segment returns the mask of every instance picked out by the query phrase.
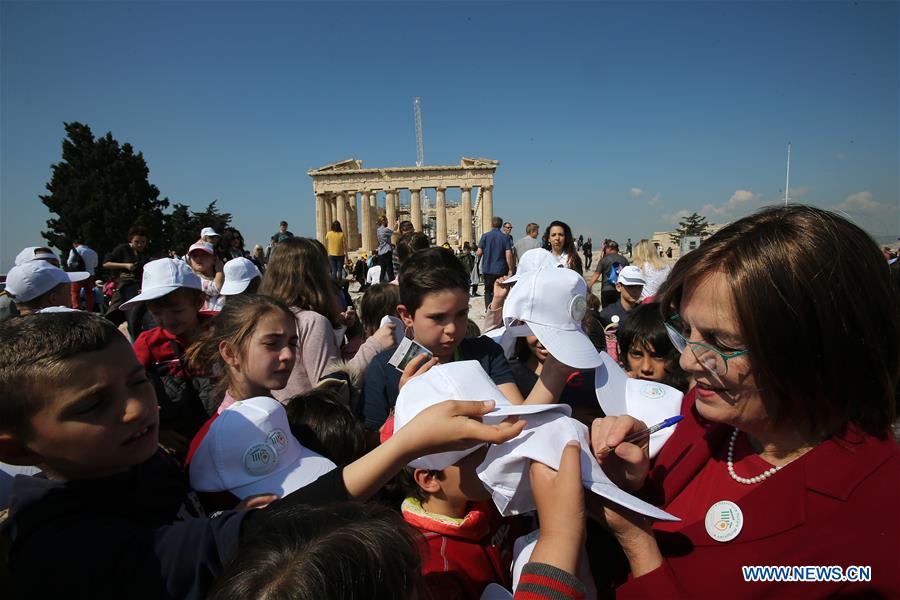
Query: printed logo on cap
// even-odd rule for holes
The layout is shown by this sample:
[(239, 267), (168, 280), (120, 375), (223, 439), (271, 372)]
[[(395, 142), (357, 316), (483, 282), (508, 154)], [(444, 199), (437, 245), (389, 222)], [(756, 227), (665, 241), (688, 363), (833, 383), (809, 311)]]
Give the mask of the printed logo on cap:
[(581, 321), (585, 316), (587, 308), (587, 303), (586, 298), (580, 295), (577, 295), (572, 298), (569, 304), (568, 310), (571, 317), (574, 321)]
[(666, 393), (664, 389), (660, 385), (653, 383), (647, 383), (642, 386), (639, 391), (645, 397), (649, 399), (658, 399), (663, 397)]
[(260, 443), (249, 447), (244, 454), (243, 459), (243, 464), (246, 472), (251, 475), (256, 477), (269, 474), (275, 470), (278, 460), (278, 454), (276, 449), (269, 443)]
[(268, 434), (267, 439), (270, 445), (275, 448), (277, 452), (284, 452), (288, 446), (288, 439), (284, 432), (279, 429), (274, 429)]

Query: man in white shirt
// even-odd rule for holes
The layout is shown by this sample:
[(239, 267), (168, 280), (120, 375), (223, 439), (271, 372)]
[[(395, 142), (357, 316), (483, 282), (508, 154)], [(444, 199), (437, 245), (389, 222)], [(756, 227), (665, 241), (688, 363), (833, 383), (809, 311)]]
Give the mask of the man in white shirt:
[(97, 253), (91, 248), (80, 242), (75, 241), (72, 246), (67, 262), (68, 271), (85, 271), (91, 274), (84, 280), (71, 283), (71, 308), (80, 309), (80, 291), (84, 289), (85, 309), (88, 313), (93, 311), (95, 298), (93, 292), (94, 276), (99, 260)]

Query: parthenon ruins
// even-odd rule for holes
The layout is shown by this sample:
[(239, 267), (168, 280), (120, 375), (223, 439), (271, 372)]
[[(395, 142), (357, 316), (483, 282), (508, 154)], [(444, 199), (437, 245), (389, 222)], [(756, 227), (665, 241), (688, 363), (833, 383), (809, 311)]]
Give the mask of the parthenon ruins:
[[(433, 236), (437, 244), (472, 242), (483, 232), (490, 230), (490, 222), (493, 215), (493, 177), (499, 162), (495, 160), (463, 157), (456, 166), (419, 166), (388, 168), (363, 168), (361, 160), (349, 159), (307, 171), (312, 180), (316, 204), (316, 237), (322, 242), (333, 221), (339, 221), (348, 241), (348, 248), (370, 252), (376, 248), (376, 221), (383, 214), (392, 228), (397, 220), (409, 218), (416, 231), (430, 230), (433, 221)], [(462, 196), (458, 205), (447, 205), (446, 192), (447, 188), (459, 188)], [(423, 206), (423, 190), (434, 189), (434, 206)], [(400, 190), (409, 191), (408, 201), (401, 203)], [(472, 188), (478, 189), (473, 209), (472, 202)]]

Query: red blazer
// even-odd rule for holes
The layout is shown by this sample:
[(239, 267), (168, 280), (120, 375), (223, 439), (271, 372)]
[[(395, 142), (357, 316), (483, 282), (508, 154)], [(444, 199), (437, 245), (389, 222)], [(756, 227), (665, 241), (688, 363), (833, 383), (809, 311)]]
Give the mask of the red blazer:
[[(765, 481), (737, 502), (745, 518), (741, 533), (730, 542), (716, 542), (707, 533), (703, 520), (687, 523), (679, 533), (656, 533), (665, 560), (663, 566), (641, 577), (631, 579), (617, 589), (618, 598), (791, 598), (817, 598), (838, 594), (900, 598), (900, 453), (894, 440), (879, 440), (852, 428), (843, 439), (830, 438)], [(646, 490), (649, 499), (665, 508), (701, 469), (715, 451), (727, 443), (733, 428), (704, 421), (695, 411), (693, 392), (687, 394), (681, 411), (686, 417), (661, 451), (651, 471)], [(871, 566), (871, 582), (744, 582), (742, 565), (835, 566)]]

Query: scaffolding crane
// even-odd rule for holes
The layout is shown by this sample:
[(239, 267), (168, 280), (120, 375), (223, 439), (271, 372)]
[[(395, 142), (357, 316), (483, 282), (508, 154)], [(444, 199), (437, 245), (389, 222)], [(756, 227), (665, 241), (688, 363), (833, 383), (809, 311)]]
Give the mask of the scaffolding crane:
[(416, 166), (420, 167), (424, 166), (424, 149), (421, 114), (421, 101), (420, 97), (414, 97), (414, 114), (415, 122), (416, 144), (417, 155)]
[[(421, 97), (414, 97), (414, 113), (416, 140), (416, 147), (417, 153), (416, 166), (420, 167), (424, 166), (424, 148), (421, 113)], [(430, 238), (433, 234), (430, 219), (428, 216), (431, 202), (427, 192), (422, 189), (422, 205), (425, 210), (425, 217), (423, 220), (423, 227)]]

